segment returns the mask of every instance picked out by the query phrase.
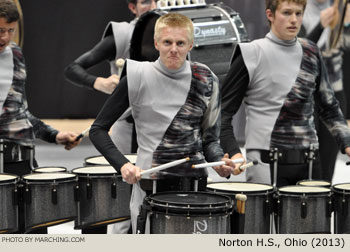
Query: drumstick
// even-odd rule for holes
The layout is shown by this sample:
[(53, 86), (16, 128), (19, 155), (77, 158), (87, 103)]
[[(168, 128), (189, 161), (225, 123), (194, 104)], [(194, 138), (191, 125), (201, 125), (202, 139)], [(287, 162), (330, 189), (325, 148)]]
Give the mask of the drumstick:
[(247, 196), (243, 194), (236, 194), (235, 197), (237, 201), (236, 200), (237, 204), (237, 212), (241, 214), (245, 214), (245, 201), (247, 200)]
[(241, 171), (245, 169), (253, 166), (258, 164), (258, 161), (254, 160), (254, 161), (248, 163), (244, 165), (240, 166), (240, 168), (239, 168)]
[(124, 59), (120, 58), (116, 60), (115, 64), (118, 70), (117, 74), (120, 78), (120, 76), (122, 72), (125, 61)]
[[(226, 164), (226, 162), (224, 161), (219, 161), (217, 162), (213, 162), (205, 163), (194, 165), (192, 165), (192, 168), (203, 168), (215, 166), (220, 166)], [(244, 161), (244, 159), (242, 158), (237, 158), (239, 159), (234, 159), (230, 161), (235, 164), (236, 163), (243, 163)]]
[(188, 157), (186, 158), (174, 161), (161, 165), (158, 166), (141, 172), (141, 176), (144, 175), (151, 173), (152, 173), (175, 166), (188, 161), (191, 159)]
[(89, 131), (91, 126), (90, 126), (83, 131), (77, 136), (75, 141), (77, 141), (81, 139), (81, 138), (85, 136), (85, 134)]

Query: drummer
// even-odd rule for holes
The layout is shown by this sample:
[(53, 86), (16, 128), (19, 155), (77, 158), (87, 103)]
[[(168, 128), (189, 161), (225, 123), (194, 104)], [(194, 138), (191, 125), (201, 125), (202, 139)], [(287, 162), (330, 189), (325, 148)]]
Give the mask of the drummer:
[(0, 140), (3, 141), (4, 153), (4, 161), (3, 168), (4, 172), (18, 175), (20, 176), (26, 174), (31, 173), (33, 166), (38, 167), (35, 157), (31, 160), (31, 149), (34, 144), (35, 139), (39, 138), (47, 142), (65, 145), (65, 149), (69, 150), (78, 145), (80, 141), (76, 141), (77, 134), (73, 132), (60, 132), (47, 125), (33, 115), (29, 112), (25, 93), (26, 71), (22, 50), (12, 40), (14, 36), (20, 15), (15, 4), (12, 0), (0, 0), (0, 99)]
[[(152, 0), (127, 0), (128, 8), (135, 17), (130, 23), (124, 22), (110, 22), (105, 29), (102, 40), (89, 51), (80, 56), (69, 65), (65, 69), (64, 73), (67, 79), (76, 85), (108, 94), (112, 93), (119, 82), (118, 70), (115, 64), (115, 60), (121, 58), (129, 58), (130, 54), (129, 51), (130, 41), (135, 25), (142, 14), (148, 11), (156, 8), (156, 1)], [(120, 151), (124, 154), (136, 153), (137, 146), (132, 138), (133, 134), (133, 120), (131, 116), (127, 117), (117, 121), (112, 128), (112, 139), (114, 143), (118, 145)], [(106, 78), (100, 76), (96, 76), (89, 73), (87, 69), (105, 61), (110, 61), (111, 75)], [(130, 225), (128, 221), (118, 223), (108, 226), (107, 233), (128, 233)], [(98, 231), (95, 227), (93, 230), (84, 229), (82, 233), (105, 233), (106, 231), (102, 229)]]
[[(319, 147), (314, 122), (313, 113), (315, 108), (337, 142), (342, 152), (350, 156), (350, 131), (329, 83), (327, 75), (320, 52), (316, 45), (309, 40), (296, 38), (302, 23), (306, 0), (266, 0), (266, 15), (270, 25), (270, 31), (265, 38), (244, 44), (239, 44), (233, 56), (231, 68), (223, 84), (222, 93), (222, 118), (221, 141), (224, 151), (236, 156), (240, 151), (234, 136), (231, 124), (232, 116), (237, 112), (243, 100), (246, 106), (247, 117), (246, 132), (246, 142), (247, 160), (259, 160), (259, 165), (247, 169), (247, 181), (262, 183), (275, 183), (279, 186), (294, 184), (300, 180), (307, 179), (309, 175), (307, 157), (311, 153), (310, 149)], [(277, 148), (279, 153), (277, 181), (272, 181), (269, 163), (271, 163), (270, 148)], [(318, 155), (315, 150), (313, 154), (317, 157), (313, 164), (317, 163)], [(315, 172), (320, 170), (315, 168), (312, 176), (316, 176)]]
[[(195, 186), (198, 182), (198, 190), (206, 190), (207, 170), (191, 168), (191, 163), (199, 163), (224, 160), (227, 164), (213, 168), (221, 176), (226, 177), (232, 174), (240, 174), (239, 165), (235, 166), (223, 152), (219, 143), (220, 117), (220, 105), (218, 79), (208, 67), (199, 63), (187, 61), (186, 57), (193, 45), (193, 25), (190, 19), (178, 13), (169, 13), (159, 18), (155, 24), (154, 45), (161, 55), (156, 62), (139, 62), (131, 60), (126, 61), (126, 75), (121, 80), (115, 91), (105, 104), (93, 124), (90, 131), (90, 138), (96, 147), (116, 170), (121, 173), (123, 178), (127, 183), (134, 184), (130, 205), (133, 231), (136, 232), (136, 220), (144, 197), (153, 190), (152, 186), (156, 184), (156, 191), (172, 191), (195, 190)], [(136, 126), (138, 146), (138, 154), (136, 166), (129, 162), (112, 142), (108, 132), (113, 123), (118, 119), (130, 105)], [(186, 157), (190, 157), (191, 161), (153, 174), (152, 179), (157, 182), (153, 184), (151, 179), (141, 179), (141, 169), (146, 169)]]

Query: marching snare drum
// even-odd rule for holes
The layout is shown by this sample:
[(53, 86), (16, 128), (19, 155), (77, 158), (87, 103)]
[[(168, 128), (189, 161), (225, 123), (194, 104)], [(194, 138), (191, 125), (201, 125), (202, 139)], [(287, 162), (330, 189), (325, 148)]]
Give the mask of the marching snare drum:
[(168, 12), (176, 12), (184, 15), (188, 17), (193, 21), (194, 27), (194, 47), (188, 55), (189, 60), (199, 62), (208, 66), (218, 77), (221, 83), (223, 81), (230, 67), (230, 61), (234, 50), (237, 43), (248, 41), (248, 36), (243, 23), (238, 13), (233, 10), (229, 7), (221, 4), (214, 5), (194, 6), (178, 6), (175, 8), (170, 7), (163, 10), (155, 10), (148, 12), (141, 16), (135, 26), (130, 45), (130, 58), (139, 61), (155, 61), (159, 57), (159, 53), (154, 47), (154, 43), (153, 39), (154, 33), (154, 26), (157, 19)]
[(67, 172), (67, 168), (63, 167), (36, 167), (38, 168), (34, 168), (34, 173), (48, 173), (63, 172)]
[(75, 223), (75, 228), (83, 228), (92, 226), (105, 225), (125, 220), (130, 218), (130, 214), (129, 205), (131, 193), (131, 186), (125, 182), (123, 182), (121, 177), (112, 166), (91, 166), (72, 169), (72, 173), (78, 175), (79, 189), (78, 216)]
[(334, 210), (334, 233), (339, 234), (350, 234), (350, 183), (343, 183), (341, 184), (337, 184), (332, 187), (333, 194)]
[(331, 183), (327, 181), (321, 180), (302, 180), (297, 182), (297, 185), (305, 186), (309, 186), (324, 187), (329, 188), (331, 187)]
[(22, 176), (22, 180), (24, 184), (23, 194), (24, 200), (24, 208), (25, 226), (26, 232), (35, 228), (46, 227), (59, 224), (73, 220), (76, 216), (77, 211), (76, 192), (77, 180), (75, 174), (62, 173), (34, 173)]
[(0, 234), (5, 233), (9, 233), (14, 232), (18, 230), (18, 193), (17, 184), (19, 180), (18, 176), (10, 174), (0, 174)]
[[(85, 166), (98, 165), (105, 165), (109, 166), (110, 165), (108, 161), (106, 160), (104, 156), (100, 155), (101, 156), (94, 156), (86, 158), (85, 157), (84, 163)], [(123, 155), (130, 161), (130, 163), (134, 164), (136, 163), (137, 155), (135, 154), (125, 154), (127, 155)]]
[(197, 234), (201, 233), (206, 234), (224, 234), (229, 233), (230, 227), (230, 214), (232, 210), (232, 203), (229, 197), (206, 192), (162, 192), (148, 196), (147, 201), (151, 208), (150, 217), (150, 232), (153, 234)]
[[(216, 193), (226, 195), (228, 196), (236, 203), (235, 195), (240, 193), (248, 196), (245, 205), (245, 216), (244, 227), (241, 232), (246, 234), (250, 234), (257, 233), (266, 234), (270, 233), (270, 224), (273, 202), (273, 194), (274, 190), (271, 185), (250, 183), (242, 182), (223, 182), (217, 183), (208, 184), (207, 189)], [(240, 231), (235, 231), (234, 225), (239, 222), (232, 216), (231, 225), (231, 233), (236, 233)]]
[(277, 196), (277, 233), (284, 234), (290, 233), (294, 234), (319, 233), (330, 233), (330, 223), (332, 208), (332, 197), (330, 188), (307, 186), (286, 186), (278, 189)]

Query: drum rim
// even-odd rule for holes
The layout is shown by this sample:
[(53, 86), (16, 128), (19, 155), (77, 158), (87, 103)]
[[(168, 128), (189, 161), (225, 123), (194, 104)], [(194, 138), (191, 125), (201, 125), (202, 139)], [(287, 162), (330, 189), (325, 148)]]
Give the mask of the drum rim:
[[(189, 205), (195, 207), (201, 207), (202, 210), (204, 206), (217, 206), (215, 205), (221, 206), (229, 204), (231, 204), (232, 200), (231, 198), (225, 195), (222, 195), (204, 191), (195, 192), (191, 191), (169, 191), (165, 192), (161, 192), (152, 194), (148, 196), (147, 197), (148, 200), (153, 202), (151, 203), (154, 204), (154, 202), (159, 203), (163, 203), (168, 204), (166, 205), (161, 205), (159, 204), (159, 206), (169, 206), (170, 202), (172, 204), (171, 207), (176, 207), (174, 206), (180, 207), (187, 206)], [(178, 202), (172, 202), (166, 201), (163, 199), (155, 199), (154, 196), (157, 195), (163, 196), (166, 195), (171, 195), (180, 194), (190, 194), (194, 195), (196, 194), (209, 195), (222, 198), (223, 199), (218, 202), (208, 203), (198, 202), (194, 203)], [(187, 210), (190, 210), (191, 208), (186, 207)], [(223, 200), (225, 199), (226, 201)]]
[[(221, 181), (219, 182), (211, 183), (207, 185), (207, 189), (217, 192), (224, 193), (241, 193), (249, 195), (264, 195), (268, 192), (270, 194), (274, 193), (275, 190), (273, 186), (268, 184), (259, 183), (243, 182), (242, 181), (232, 182)], [(244, 184), (248, 184), (261, 185), (271, 187), (270, 189), (258, 190), (246, 191), (232, 190), (216, 189), (208, 187), (209, 185), (218, 184), (224, 184), (226, 183)]]
[(100, 177), (103, 178), (116, 176), (117, 177), (121, 177), (121, 176), (115, 169), (115, 172), (111, 173), (81, 173), (75, 172), (75, 170), (80, 169), (90, 168), (107, 167), (105, 166), (112, 167), (114, 170), (113, 166), (109, 165), (89, 165), (91, 166), (78, 167), (71, 170), (71, 174), (72, 173), (77, 175), (77, 177), (91, 177), (96, 178)]
[[(313, 195), (319, 196), (322, 195), (328, 195), (331, 193), (331, 189), (329, 188), (324, 187), (308, 186), (292, 185), (288, 185), (290, 186), (285, 186), (278, 188), (277, 187), (277, 191), (278, 195), (289, 195), (302, 196), (303, 194), (307, 194), (308, 196)], [(309, 189), (319, 188), (323, 190), (324, 191), (315, 192), (317, 191), (309, 192), (305, 192), (299, 191), (301, 192), (289, 191), (280, 191), (280, 189), (287, 188), (287, 187), (290, 188), (311, 188)]]
[(15, 183), (19, 181), (20, 177), (17, 175), (9, 173), (0, 173), (0, 177), (1, 175), (10, 176), (14, 178), (10, 178), (5, 180), (0, 180), (0, 185), (14, 184), (12, 183), (15, 182)]
[[(69, 173), (56, 172), (53, 172), (49, 173), (36, 173), (26, 174), (21, 177), (21, 179), (24, 183), (29, 184), (47, 184), (48, 182), (63, 183), (67, 182), (76, 181), (77, 176), (75, 174)], [(44, 176), (49, 174), (52, 175), (57, 174), (55, 175), (61, 176), (62, 174), (71, 175), (68, 177), (55, 178), (45, 179), (29, 179), (25, 177), (28, 176), (36, 176), (40, 175)]]

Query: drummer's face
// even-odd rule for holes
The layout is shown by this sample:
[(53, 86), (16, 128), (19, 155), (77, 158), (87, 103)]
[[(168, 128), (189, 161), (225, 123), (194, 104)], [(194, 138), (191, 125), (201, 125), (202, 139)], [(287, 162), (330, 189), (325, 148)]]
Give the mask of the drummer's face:
[(7, 21), (4, 17), (0, 17), (0, 52), (4, 51), (14, 37), (17, 25), (17, 22), (13, 22), (9, 23)]
[(129, 8), (132, 13), (137, 17), (141, 16), (141, 15), (150, 10), (152, 10), (156, 8), (156, 5), (155, 0), (137, 0), (137, 1), (136, 5), (131, 3), (129, 4)]
[(159, 37), (155, 39), (155, 48), (159, 51), (160, 59), (165, 66), (169, 69), (178, 69), (182, 66), (186, 59), (188, 52), (192, 49), (193, 41), (189, 40), (189, 33), (188, 29), (180, 27), (163, 27), (159, 33)]

